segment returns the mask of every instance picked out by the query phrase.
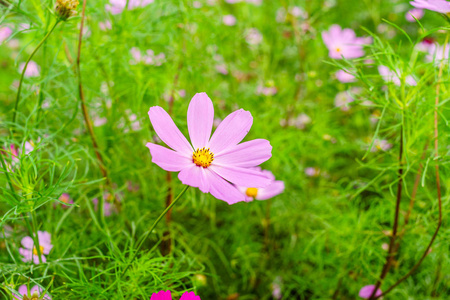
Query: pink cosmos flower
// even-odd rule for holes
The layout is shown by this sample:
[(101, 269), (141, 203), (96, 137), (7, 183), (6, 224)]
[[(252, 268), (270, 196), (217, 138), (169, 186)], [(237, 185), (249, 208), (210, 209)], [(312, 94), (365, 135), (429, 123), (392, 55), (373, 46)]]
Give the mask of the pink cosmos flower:
[[(26, 70), (24, 76), (29, 78), (32, 77), (39, 77), (40, 75), (40, 68), (37, 63), (31, 60), (28, 65)], [(25, 62), (19, 65), (19, 71), (21, 74), (25, 66)]]
[[(172, 300), (171, 292), (169, 291), (161, 291), (157, 293), (153, 293), (150, 299), (151, 300)], [(196, 296), (194, 292), (185, 292), (179, 300), (201, 300), (199, 296)]]
[[(50, 295), (46, 294), (45, 295), (41, 295), (44, 291), (44, 289), (43, 289), (37, 285), (36, 285), (28, 291), (28, 289), (27, 285), (23, 285), (18, 288), (19, 295), (13, 294), (14, 300), (21, 300), (26, 296), (29, 298), (34, 299), (39, 297), (39, 299), (47, 300), (51, 300), (52, 299)], [(37, 297), (32, 297), (35, 296)]]
[[(104, 216), (108, 217), (112, 215), (113, 213), (117, 213), (117, 210), (115, 206), (111, 201), (111, 194), (107, 192), (105, 192), (103, 196), (104, 200), (103, 211), (104, 212)], [(92, 201), (94, 205), (94, 210), (97, 211), (98, 209), (98, 202), (99, 202), (98, 198), (94, 198)]]
[(427, 50), (428, 54), (425, 59), (429, 62), (433, 62), (437, 65), (441, 65), (440, 64), (444, 59), (444, 62), (448, 62), (449, 58), (450, 46), (450, 44), (445, 45), (441, 45), (434, 43), (429, 46)]
[(355, 82), (356, 80), (354, 75), (348, 73), (348, 72), (344, 70), (340, 70), (335, 73), (336, 79), (343, 83), (348, 83)]
[(232, 15), (227, 15), (223, 16), (223, 20), (222, 18), (224, 24), (228, 26), (233, 26), (235, 25), (237, 21), (236, 17), (235, 17)]
[(249, 45), (257, 45), (261, 43), (263, 38), (262, 34), (260, 33), (258, 29), (254, 28), (251, 28), (246, 31), (245, 36), (246, 40)]
[[(364, 286), (359, 292), (359, 297), (366, 299), (369, 299), (373, 292), (375, 288), (375, 285), (367, 285), (369, 286)], [(375, 296), (379, 297), (382, 293), (383, 292), (379, 289), (376, 290)]]
[[(71, 198), (69, 194), (65, 193), (63, 193), (59, 198), (60, 201), (65, 203), (68, 204), (73, 204), (74, 202), (72, 198)], [(60, 205), (64, 208), (69, 208), (70, 206), (63, 204)]]
[(276, 181), (273, 173), (267, 170), (263, 170), (259, 167), (253, 169), (261, 172), (270, 180), (270, 184), (263, 188), (243, 187), (239, 186), (237, 187), (246, 198), (245, 202), (250, 202), (254, 200), (266, 200), (276, 196), (280, 194), (284, 191), (285, 186), (283, 181)]
[(4, 26), (6, 27), (0, 27), (0, 44), (2, 44), (6, 39), (10, 37), (12, 33), (12, 29), (8, 27)]
[[(110, 3), (105, 5), (105, 9), (114, 15), (122, 13), (125, 8), (127, 4), (127, 0), (109, 0)], [(128, 10), (131, 10), (139, 7), (143, 7), (154, 2), (154, 0), (128, 0)]]
[(433, 11), (434, 11), (445, 14), (450, 13), (450, 2), (449, 2), (445, 0), (415, 0), (410, 2), (411, 5), (417, 8), (423, 9), (427, 9)]
[(258, 95), (272, 96), (276, 94), (278, 90), (276, 89), (278, 88), (271, 86), (273, 87), (268, 87), (260, 85), (259, 84), (256, 90), (255, 94)]
[(341, 29), (340, 26), (335, 24), (331, 26), (329, 31), (322, 32), (322, 36), (323, 40), (329, 51), (330, 58), (336, 59), (340, 59), (344, 58), (349, 59), (362, 57), (364, 54), (363, 45), (372, 43), (372, 38), (362, 38), (356, 37), (355, 32), (351, 29)]
[(350, 108), (349, 103), (354, 102), (354, 99), (350, 93), (350, 91), (343, 91), (341, 92), (340, 92), (335, 96), (334, 105), (339, 108), (343, 111), (348, 111)]
[[(21, 243), (24, 248), (19, 248), (19, 253), (25, 258), (21, 259), (25, 262), (33, 261), (35, 264), (39, 264), (38, 252), (34, 244), (32, 237), (26, 235), (21, 241)], [(51, 236), (49, 232), (43, 231), (38, 231), (39, 247), (41, 255), (42, 262), (45, 263), (47, 258), (43, 255), (48, 255), (53, 247), (51, 243)]]
[[(402, 74), (398, 68), (395, 72), (391, 70), (388, 67), (381, 65), (377, 68), (380, 74), (385, 82), (393, 82), (396, 86), (401, 86), (401, 80), (398, 74)], [(405, 78), (405, 83), (408, 85), (412, 86), (416, 86), (418, 84), (417, 83), (414, 78), (410, 75)]]
[(99, 22), (99, 29), (103, 31), (106, 31), (112, 29), (112, 25), (110, 21), (108, 20), (104, 21), (106, 22)]
[(416, 22), (416, 18), (418, 20), (422, 18), (424, 14), (424, 10), (419, 8), (415, 8), (410, 10), (406, 13), (405, 17), (408, 22)]
[(375, 139), (373, 145), (373, 146), (370, 151), (372, 152), (376, 152), (380, 150), (382, 151), (386, 151), (392, 148), (393, 145), (386, 140)]
[(306, 168), (305, 169), (305, 174), (309, 177), (318, 177), (320, 174), (320, 169), (319, 169), (315, 167), (308, 167)]
[(219, 64), (215, 66), (217, 72), (224, 75), (228, 75), (229, 74), (226, 64), (222, 64), (224, 63), (220, 64)]
[(246, 199), (233, 184), (240, 186), (250, 186), (261, 188), (270, 184), (270, 180), (261, 173), (252, 169), (270, 158), (272, 148), (268, 140), (261, 139), (253, 140), (239, 144), (249, 131), (254, 120), (249, 112), (241, 109), (232, 113), (225, 118), (211, 136), (214, 117), (214, 110), (212, 102), (206, 93), (197, 93), (190, 102), (187, 114), (188, 130), (192, 145), (187, 140), (164, 109), (158, 106), (151, 107), (149, 111), (149, 117), (155, 131), (164, 143), (168, 145), (170, 149), (151, 143), (147, 143), (153, 162), (166, 171), (179, 172), (178, 177), (183, 184), (199, 188), (204, 193), (211, 193), (215, 198), (225, 201), (230, 205)]

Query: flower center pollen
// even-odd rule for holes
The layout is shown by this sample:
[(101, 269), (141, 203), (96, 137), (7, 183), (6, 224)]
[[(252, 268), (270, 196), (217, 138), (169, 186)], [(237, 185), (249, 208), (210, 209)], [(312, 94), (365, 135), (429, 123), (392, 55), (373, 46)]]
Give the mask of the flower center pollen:
[(209, 167), (214, 159), (214, 154), (209, 150), (211, 149), (203, 147), (196, 150), (193, 154), (192, 159), (193, 157), (193, 162), (198, 166), (205, 168)]
[[(33, 253), (34, 255), (38, 255), (38, 253), (36, 247), (33, 248)], [(43, 254), (44, 248), (43, 246), (39, 246), (41, 255)]]
[(257, 188), (247, 188), (246, 193), (247, 196), (250, 197), (255, 198), (257, 196), (258, 190)]
[(336, 50), (339, 54), (341, 51), (342, 50), (338, 47), (337, 46)]

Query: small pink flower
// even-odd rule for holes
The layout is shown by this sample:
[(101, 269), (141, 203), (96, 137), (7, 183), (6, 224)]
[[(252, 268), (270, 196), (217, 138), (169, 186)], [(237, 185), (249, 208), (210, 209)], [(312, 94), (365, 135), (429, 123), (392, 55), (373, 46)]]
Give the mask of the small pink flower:
[(128, 1), (128, 10), (131, 10), (139, 7), (143, 7), (154, 2), (154, 0), (114, 0), (110, 0), (108, 5), (107, 3), (104, 8), (112, 14), (115, 15), (122, 13), (126, 6)]
[[(19, 248), (19, 253), (25, 258), (21, 259), (25, 262), (33, 261), (35, 264), (39, 264), (38, 252), (34, 244), (33, 239), (29, 236), (22, 238), (21, 244), (25, 248)], [(51, 243), (51, 236), (49, 232), (43, 231), (38, 231), (39, 247), (41, 255), (42, 262), (45, 263), (47, 258), (43, 255), (48, 255), (53, 247)]]
[(329, 51), (330, 58), (336, 59), (340, 59), (344, 58), (349, 59), (362, 57), (364, 54), (363, 45), (372, 43), (372, 38), (362, 38), (356, 37), (355, 32), (351, 29), (343, 29), (338, 25), (335, 24), (330, 27), (329, 31), (322, 32), (322, 36), (323, 40)]
[(71, 206), (65, 205), (66, 204), (72, 204), (74, 203), (73, 199), (71, 198), (69, 194), (65, 193), (63, 193), (59, 198), (60, 201), (64, 203), (65, 203), (65, 204), (61, 204), (61, 205), (63, 208), (67, 208)]
[(247, 30), (245, 36), (246, 40), (249, 45), (257, 45), (261, 43), (263, 39), (263, 37), (259, 30), (255, 28), (251, 28)]
[(99, 29), (103, 31), (111, 30), (112, 29), (112, 25), (110, 21), (108, 20), (104, 22), (99, 22)]
[(262, 95), (260, 94), (267, 96), (272, 96), (276, 94), (278, 90), (277, 89), (276, 87), (267, 87), (260, 85), (259, 84), (255, 93), (257, 95)]
[(375, 139), (373, 143), (373, 146), (370, 151), (372, 152), (376, 152), (380, 150), (382, 151), (386, 151), (392, 148), (393, 145), (386, 140)]
[(283, 181), (276, 181), (274, 176), (271, 171), (266, 170), (262, 170), (258, 167), (259, 168), (253, 168), (266, 176), (270, 181), (269, 185), (263, 188), (258, 188), (248, 187), (236, 186), (239, 190), (246, 198), (245, 202), (250, 202), (254, 200), (266, 200), (274, 197), (280, 194), (284, 191), (285, 186)]
[[(388, 67), (381, 65), (377, 68), (380, 74), (385, 82), (391, 82), (398, 86), (401, 86), (401, 80), (398, 74), (402, 74), (398, 68), (395, 72), (391, 70)], [(412, 86), (416, 86), (418, 84), (417, 83), (414, 78), (410, 75), (405, 78), (405, 83), (408, 85)]]
[[(172, 300), (171, 292), (169, 291), (161, 291), (157, 293), (153, 293), (150, 299), (151, 300)], [(199, 296), (196, 296), (194, 292), (185, 292), (179, 300), (201, 300)]]
[(246, 199), (232, 184), (240, 186), (253, 186), (259, 188), (267, 186), (270, 182), (264, 175), (249, 168), (257, 166), (271, 157), (271, 146), (268, 140), (258, 139), (239, 144), (249, 131), (253, 122), (252, 114), (242, 109), (238, 110), (227, 116), (211, 136), (214, 117), (214, 108), (212, 102), (206, 93), (198, 93), (192, 99), (189, 105), (187, 116), (189, 134), (191, 139), (192, 146), (187, 140), (164, 109), (158, 106), (151, 107), (149, 113), (150, 120), (156, 133), (171, 149), (166, 148), (152, 143), (147, 143), (153, 162), (166, 171), (179, 172), (178, 177), (183, 184), (197, 187), (204, 193), (211, 193), (215, 198), (225, 201), (230, 205)]
[(423, 9), (427, 9), (433, 11), (440, 12), (438, 13), (446, 14), (450, 13), (450, 2), (449, 2), (445, 0), (415, 0), (410, 2), (411, 5), (417, 8)]
[(226, 65), (224, 64), (219, 64), (215, 66), (217, 72), (224, 75), (228, 75), (229, 73)]
[(415, 8), (410, 10), (406, 13), (405, 17), (408, 22), (416, 22), (416, 18), (418, 20), (422, 18), (424, 14), (424, 10), (423, 9)]
[(441, 45), (434, 43), (429, 46), (427, 50), (428, 54), (425, 59), (429, 62), (433, 62), (437, 65), (441, 65), (440, 64), (444, 59), (444, 62), (448, 62), (450, 50), (450, 44), (445, 45)]
[[(111, 201), (111, 194), (107, 192), (105, 192), (103, 196), (104, 200), (103, 211), (105, 217), (111, 216), (113, 213), (117, 213), (117, 210), (115, 206)], [(99, 202), (98, 198), (94, 198), (92, 201), (94, 205), (94, 210), (97, 211), (98, 209), (98, 202)]]
[(336, 96), (334, 102), (335, 107), (337, 107), (341, 109), (343, 111), (348, 111), (350, 108), (349, 103), (351, 103), (355, 100), (354, 99), (349, 92), (350, 91), (342, 91), (344, 92), (339, 92)]
[[(369, 299), (373, 292), (375, 288), (375, 285), (367, 285), (369, 286), (364, 286), (359, 292), (359, 297), (366, 299)], [(379, 289), (378, 288), (375, 294), (376, 297), (380, 296), (382, 293), (383, 292)]]
[(8, 27), (4, 26), (6, 27), (0, 27), (0, 43), (1, 45), (4, 41), (10, 37), (12, 33), (12, 29)]
[(223, 16), (223, 20), (222, 18), (224, 24), (228, 26), (233, 26), (235, 25), (237, 21), (236, 17), (235, 17), (232, 15), (227, 15)]
[(36, 285), (28, 291), (28, 289), (27, 285), (23, 285), (18, 288), (19, 295), (13, 294), (14, 300), (20, 300), (24, 299), (24, 296), (27, 296), (27, 298), (36, 299), (31, 296), (35, 295), (40, 296), (39, 299), (48, 300), (52, 300), (51, 296), (47, 294), (43, 295), (41, 294), (45, 291), (40, 286)]
[(356, 80), (354, 75), (350, 74), (344, 70), (340, 70), (336, 72), (335, 75), (338, 80), (343, 83), (348, 83), (355, 82)]
[[(37, 63), (31, 60), (28, 65), (26, 70), (24, 76), (29, 78), (32, 77), (39, 77), (40, 75), (40, 68), (37, 64)], [(19, 66), (19, 72), (22, 73), (25, 66), (25, 63), (21, 63)]]
[(315, 167), (307, 167), (305, 170), (305, 174), (309, 177), (318, 177), (320, 174), (320, 169), (319, 169)]

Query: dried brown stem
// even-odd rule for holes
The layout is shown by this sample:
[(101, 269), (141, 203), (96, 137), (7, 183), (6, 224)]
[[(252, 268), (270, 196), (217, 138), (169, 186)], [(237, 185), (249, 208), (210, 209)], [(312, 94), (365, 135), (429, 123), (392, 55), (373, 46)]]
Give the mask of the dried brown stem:
[(394, 255), (397, 248), (395, 243), (397, 238), (398, 223), (400, 208), (401, 198), (402, 194), (403, 172), (403, 125), (400, 129), (401, 133), (400, 138), (399, 163), (398, 176), (398, 183), (397, 188), (396, 205), (394, 219), (393, 229), (387, 255), (386, 260), (379, 278), (375, 285), (375, 287), (369, 299), (370, 300), (375, 299), (376, 290), (377, 291), (381, 285), (384, 279), (387, 275), (391, 266)]

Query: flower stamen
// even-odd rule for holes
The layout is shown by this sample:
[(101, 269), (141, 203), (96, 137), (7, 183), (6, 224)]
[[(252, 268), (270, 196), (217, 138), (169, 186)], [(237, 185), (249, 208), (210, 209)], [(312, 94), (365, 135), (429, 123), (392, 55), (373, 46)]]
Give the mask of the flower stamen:
[(249, 197), (256, 198), (258, 191), (258, 189), (256, 188), (247, 188), (246, 193), (247, 196)]
[(202, 147), (204, 148), (198, 148), (193, 154), (192, 158), (194, 163), (198, 166), (205, 168), (209, 167), (214, 159), (214, 154), (211, 152), (209, 148)]
[[(34, 255), (38, 255), (38, 253), (36, 247), (33, 247), (33, 253)], [(39, 246), (41, 255), (43, 254), (44, 248), (43, 246)]]

